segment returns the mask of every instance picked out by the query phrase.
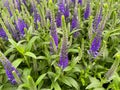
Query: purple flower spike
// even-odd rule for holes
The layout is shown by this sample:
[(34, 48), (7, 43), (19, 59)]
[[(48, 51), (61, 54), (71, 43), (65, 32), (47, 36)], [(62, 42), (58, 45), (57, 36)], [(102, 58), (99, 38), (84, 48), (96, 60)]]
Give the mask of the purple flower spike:
[[(62, 54), (60, 57), (59, 66), (63, 68), (63, 69), (68, 66), (68, 57), (64, 57), (66, 58), (62, 57)], [(67, 55), (66, 54), (66, 56), (67, 56)]]
[(2, 66), (3, 65), (6, 72), (6, 74), (8, 78), (9, 81), (13, 84), (17, 84), (17, 83), (12, 73), (14, 71), (18, 76), (19, 78), (20, 76), (20, 75), (17, 70), (13, 67), (9, 60), (0, 52), (0, 62), (2, 62)]
[(69, 11), (70, 13), (68, 3), (65, 7), (65, 2), (61, 0), (62, 1), (57, 1), (59, 2), (58, 5), (58, 12), (56, 17), (56, 21), (57, 27), (61, 27), (61, 16), (64, 15), (66, 19), (69, 17)]
[(65, 18), (69, 17), (69, 14), (70, 10), (69, 12), (69, 8), (70, 7), (66, 6), (64, 14)]
[(98, 55), (98, 51), (100, 47), (101, 43), (101, 37), (97, 35), (96, 35), (92, 42), (91, 46), (89, 51), (90, 53), (94, 58)]
[(31, 14), (32, 12), (34, 16), (34, 23), (36, 24), (36, 28), (38, 28), (37, 22), (40, 22), (41, 19), (39, 14), (38, 13), (37, 8), (36, 10), (36, 6), (34, 2), (30, 3), (32, 4), (31, 10)]
[(76, 16), (74, 15), (72, 19), (71, 27), (71, 31), (72, 30), (76, 28), (78, 24), (78, 20)]
[(60, 56), (59, 64), (58, 65), (63, 69), (67, 67), (68, 65), (68, 45), (67, 47), (68, 41), (68, 36), (66, 27), (65, 18), (66, 17), (62, 16), (62, 22), (63, 36), (61, 49)]
[(41, 19), (40, 20), (40, 15), (38, 14), (36, 13), (38, 12), (34, 13), (34, 21), (36, 24), (38, 20), (39, 23)]
[(22, 0), (22, 2), (26, 5), (27, 5), (26, 2), (26, 0)]
[[(74, 15), (72, 19), (71, 28), (71, 32), (73, 29), (77, 29), (78, 27), (78, 21), (77, 16)], [(78, 32), (76, 32), (72, 35), (76, 38), (78, 37), (80, 33)]]
[(93, 27), (94, 33), (96, 31), (102, 19), (102, 8), (101, 6), (99, 13), (100, 14), (97, 14), (93, 22)]
[(18, 18), (17, 25), (18, 26), (16, 26), (19, 31), (20, 35), (23, 36), (24, 34), (24, 28), (27, 28), (27, 26), (24, 21), (25, 20), (19, 19)]
[(20, 12), (20, 4), (19, 0), (16, 0), (15, 3), (16, 7)]
[(56, 18), (56, 23), (57, 27), (61, 27), (61, 16), (62, 16), (61, 12), (58, 11)]
[[(78, 0), (78, 3), (82, 5), (82, 0)], [(75, 3), (75, 0), (71, 0), (71, 1)]]
[(60, 3), (59, 6), (59, 11), (63, 13), (64, 15), (65, 11), (65, 7), (63, 3)]
[(88, 1), (87, 4), (86, 8), (84, 12), (84, 19), (88, 19), (88, 18), (90, 15), (90, 1)]
[(71, 1), (75, 3), (75, 0), (71, 0)]
[[(56, 50), (58, 47), (58, 35), (56, 29), (56, 25), (54, 21), (55, 21), (54, 18), (54, 14), (50, 12), (50, 16), (51, 20), (50, 25), (51, 23), (50, 29), (50, 33), (53, 39), (56, 46)], [(51, 53), (52, 51), (55, 51), (51, 49), (53, 49), (53, 43), (50, 42)], [(53, 52), (53, 53), (54, 53), (55, 52)]]
[(58, 37), (55, 25), (53, 28), (51, 24), (51, 29), (50, 33), (51, 31), (51, 35), (53, 38), (57, 49), (58, 45)]
[(4, 4), (5, 7), (7, 8), (10, 15), (11, 18), (12, 16), (12, 12), (11, 12), (8, 0), (6, 0)]
[(78, 4), (79, 2), (82, 6), (82, 0), (78, 0)]
[(67, 48), (68, 50), (67, 43), (67, 38), (65, 37), (63, 37), (63, 40), (61, 50), (59, 64), (59, 66), (63, 68), (63, 69), (68, 66), (68, 55)]
[(5, 72), (6, 70), (6, 75), (7, 75), (9, 82), (10, 80), (12, 84), (16, 84), (16, 81), (12, 73), (14, 70), (19, 77), (20, 77), (20, 74), (18, 72), (12, 65), (9, 61), (10, 60), (6, 60), (6, 62), (4, 66)]
[(8, 38), (4, 30), (2, 29), (4, 28), (0, 28), (0, 37), (4, 38), (2, 39), (7, 39)]
[[(79, 21), (78, 20), (78, 16), (77, 7), (77, 3), (74, 10), (74, 13), (71, 24), (71, 32), (73, 29), (77, 29), (78, 27)], [(75, 39), (79, 34), (79, 32), (75, 32), (74, 35)]]

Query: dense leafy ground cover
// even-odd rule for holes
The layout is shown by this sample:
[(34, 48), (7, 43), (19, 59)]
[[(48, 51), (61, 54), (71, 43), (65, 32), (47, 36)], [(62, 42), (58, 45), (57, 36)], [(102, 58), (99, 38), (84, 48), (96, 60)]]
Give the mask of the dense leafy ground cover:
[(120, 60), (120, 0), (0, 0), (0, 90), (120, 90), (120, 68), (119, 64)]

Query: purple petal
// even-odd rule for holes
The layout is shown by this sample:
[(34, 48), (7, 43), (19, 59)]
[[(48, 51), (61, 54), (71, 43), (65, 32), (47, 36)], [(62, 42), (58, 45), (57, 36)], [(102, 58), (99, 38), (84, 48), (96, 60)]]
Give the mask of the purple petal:
[(61, 12), (58, 11), (56, 18), (56, 23), (57, 27), (61, 27), (61, 16), (62, 16)]
[(7, 39), (8, 38), (3, 28), (0, 28), (0, 37), (4, 38), (2, 39)]
[(97, 35), (96, 35), (92, 42), (90, 49), (91, 50), (89, 50), (93, 57), (96, 57), (98, 55), (98, 51), (100, 47), (101, 43), (101, 37)]
[(24, 21), (25, 20), (19, 19), (18, 19), (17, 23), (17, 27), (22, 37), (24, 34), (24, 28), (27, 28), (27, 26)]
[(84, 18), (87, 19), (88, 19), (88, 18), (90, 15), (90, 2), (88, 0), (86, 8), (84, 12)]

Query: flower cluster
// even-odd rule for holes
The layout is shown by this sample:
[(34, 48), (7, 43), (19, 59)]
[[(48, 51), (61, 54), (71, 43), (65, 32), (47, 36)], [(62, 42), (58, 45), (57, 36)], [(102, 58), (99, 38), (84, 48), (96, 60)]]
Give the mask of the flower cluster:
[(18, 76), (19, 78), (20, 76), (20, 75), (18, 71), (17, 72), (16, 68), (14, 68), (10, 62), (4, 55), (4, 53), (3, 55), (1, 51), (0, 53), (0, 63), (1, 61), (3, 65), (6, 72), (6, 74), (8, 78), (8, 79), (12, 84), (16, 84), (17, 83), (13, 74), (13, 70)]
[(84, 19), (88, 19), (88, 18), (90, 15), (90, 1), (88, 0), (87, 3), (86, 8), (84, 12)]
[(63, 15), (62, 17), (62, 25), (63, 33), (63, 37), (61, 49), (60, 55), (59, 66), (63, 68), (63, 69), (68, 66), (68, 50), (67, 52), (68, 48), (68, 45), (67, 47), (68, 41), (68, 37), (65, 23), (65, 19)]
[[(101, 33), (102, 35), (102, 30), (100, 30), (102, 26), (99, 26), (100, 23), (102, 19), (102, 7), (100, 7), (99, 14), (97, 13), (95, 18), (93, 22), (93, 31), (96, 35), (93, 40), (91, 44), (90, 49), (89, 51), (91, 55), (95, 58), (99, 55), (98, 54), (101, 44), (101, 35), (102, 37)], [(101, 4), (101, 6), (102, 6), (102, 5)]]
[(4, 38), (2, 39), (7, 39), (8, 38), (4, 30), (2, 29), (4, 28), (0, 28), (0, 37)]
[[(69, 6), (67, 2), (66, 3), (61, 0), (58, 4), (58, 10), (56, 18), (56, 23), (58, 27), (61, 27), (62, 23), (61, 25), (61, 16), (64, 15), (66, 19), (69, 17), (69, 11), (70, 13), (69, 8)], [(65, 4), (66, 4), (66, 5), (65, 6)]]

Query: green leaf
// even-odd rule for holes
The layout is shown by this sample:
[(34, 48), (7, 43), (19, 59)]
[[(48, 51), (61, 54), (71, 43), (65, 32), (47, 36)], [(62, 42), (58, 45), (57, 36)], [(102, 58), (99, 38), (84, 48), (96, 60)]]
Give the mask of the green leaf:
[(14, 51), (14, 48), (12, 47), (10, 48), (9, 48), (5, 51), (4, 55), (6, 56), (10, 53)]
[(14, 86), (15, 87), (12, 86), (4, 85), (2, 89), (0, 90), (16, 90), (18, 88)]
[(36, 55), (34, 53), (30, 52), (26, 52), (25, 55), (33, 58), (36, 59)]
[(59, 57), (59, 55), (53, 55), (52, 54), (51, 59), (55, 59)]
[(68, 77), (68, 80), (75, 89), (76, 87), (76, 90), (79, 90), (80, 88), (76, 80), (71, 77)]
[(30, 76), (28, 76), (28, 79), (30, 90), (37, 90), (36, 87), (35, 83), (32, 77)]
[(85, 88), (88, 89), (95, 88), (102, 87), (100, 81), (95, 78), (91, 77), (90, 78), (91, 84), (90, 84)]
[(36, 57), (36, 59), (46, 59), (46, 57), (44, 56), (40, 56)]
[(43, 80), (46, 75), (46, 73), (41, 75), (40, 75), (35, 83), (36, 85), (36, 86)]
[(24, 77), (21, 78), (23, 82), (26, 82), (27, 80), (28, 75), (30, 75), (32, 69), (30, 68), (26, 68), (24, 69), (23, 70), (23, 75), (22, 76)]
[(3, 85), (1, 85), (0, 88), (0, 90), (4, 90), (2, 89), (3, 87)]
[(32, 37), (32, 38), (28, 43), (26, 46), (26, 51), (30, 51), (32, 47), (33, 43), (34, 45), (35, 40), (36, 40), (40, 37), (37, 36), (36, 36)]
[(79, 86), (77, 82), (78, 81), (74, 81), (76, 80), (71, 77), (63, 76), (64, 77), (60, 78), (60, 81), (71, 87), (73, 86), (76, 90), (79, 90), (80, 87)]
[(69, 82), (65, 76), (58, 79), (60, 80), (60, 81), (71, 87), (72, 87), (71, 83)]
[(52, 89), (43, 88), (41, 89), (39, 90), (50, 90)]
[(103, 88), (96, 88), (93, 90), (106, 90)]
[(74, 53), (78, 53), (80, 51), (77, 49), (69, 49), (68, 51), (70, 54), (70, 52)]
[(71, 66), (66, 67), (63, 71), (67, 71), (65, 72), (72, 70), (73, 67)]
[(29, 88), (29, 84), (27, 83), (22, 83), (24, 84), (20, 84), (17, 89), (18, 90), (25, 90), (22, 88)]
[(18, 45), (17, 44), (13, 39), (8, 39), (11, 44), (20, 52), (18, 53), (24, 54), (24, 48), (22, 46)]
[(17, 68), (23, 60), (23, 58), (19, 58), (15, 60), (12, 64), (15, 68)]
[(50, 86), (54, 88), (54, 90), (61, 90), (61, 88), (58, 83), (59, 82), (52, 82), (52, 86)]
[(70, 35), (74, 34), (76, 32), (80, 31), (82, 29), (74, 29), (74, 31), (73, 29), (71, 33), (70, 31)]

